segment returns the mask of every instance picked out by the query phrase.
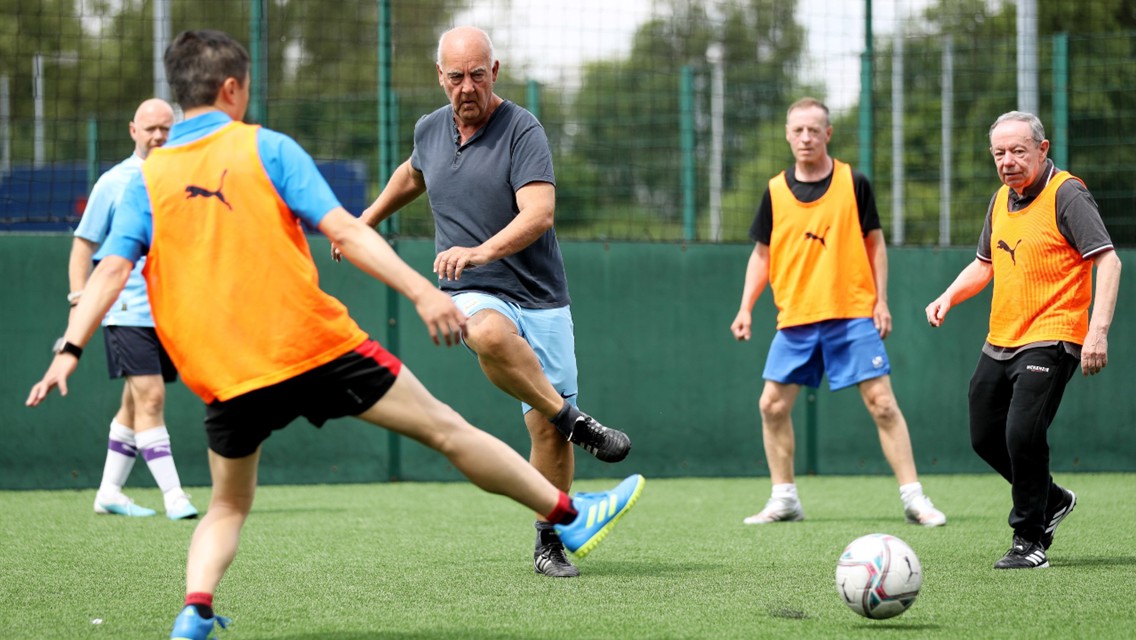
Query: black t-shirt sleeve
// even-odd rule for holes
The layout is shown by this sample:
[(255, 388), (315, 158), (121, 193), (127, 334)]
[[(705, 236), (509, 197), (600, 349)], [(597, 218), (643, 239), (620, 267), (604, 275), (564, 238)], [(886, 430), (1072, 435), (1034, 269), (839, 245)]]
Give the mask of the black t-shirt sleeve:
[[(882, 228), (871, 184), (867, 177), (854, 170), (852, 174), (853, 184), (859, 218), (863, 237), (873, 230)], [(771, 239), (773, 216), (771, 194), (767, 186), (749, 232), (750, 239), (769, 246)], [(802, 202), (814, 202), (827, 192), (831, 183), (831, 174), (822, 181), (813, 183), (804, 183), (796, 181), (794, 169), (791, 167), (785, 172), (786, 182), (796, 198)]]
[(767, 186), (749, 232), (750, 239), (768, 246), (771, 240), (772, 224), (772, 205), (771, 196)]
[(865, 237), (871, 231), (882, 228), (873, 190), (870, 182), (864, 174), (854, 170), (852, 174), (854, 190), (858, 208), (862, 233)]

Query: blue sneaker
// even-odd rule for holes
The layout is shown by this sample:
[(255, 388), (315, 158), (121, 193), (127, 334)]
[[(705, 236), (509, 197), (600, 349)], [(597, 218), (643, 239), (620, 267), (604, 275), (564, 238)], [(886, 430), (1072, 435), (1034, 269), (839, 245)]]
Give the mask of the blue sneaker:
[(571, 524), (554, 526), (564, 546), (578, 558), (582, 558), (592, 551), (606, 536), (615, 524), (638, 500), (645, 484), (645, 477), (637, 474), (627, 478), (610, 491), (595, 493), (578, 493), (573, 498), (573, 504), (579, 514)]
[(188, 495), (182, 491), (166, 499), (166, 511), (167, 517), (171, 520), (191, 519), (196, 518), (199, 514), (198, 510), (190, 503)]
[[(226, 629), (231, 621), (223, 616), (215, 616), (211, 618), (202, 618), (194, 606), (187, 605), (176, 618), (170, 638), (172, 640), (208, 640), (214, 629), (214, 624), (219, 625), (222, 629)], [(213, 638), (218, 637), (214, 633)]]
[(120, 515), (132, 517), (147, 517), (156, 515), (156, 511), (136, 505), (133, 501), (122, 493), (115, 495), (97, 494), (94, 504), (94, 512), (97, 514), (107, 514)]

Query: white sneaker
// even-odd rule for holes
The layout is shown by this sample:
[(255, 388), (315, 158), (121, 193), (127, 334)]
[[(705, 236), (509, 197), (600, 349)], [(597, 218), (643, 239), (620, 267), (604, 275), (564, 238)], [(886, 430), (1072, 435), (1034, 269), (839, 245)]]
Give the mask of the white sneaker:
[(188, 494), (183, 491), (171, 491), (169, 495), (165, 497), (165, 503), (167, 516), (170, 520), (191, 519), (198, 517), (198, 510), (190, 503)]
[(942, 512), (935, 508), (930, 499), (923, 494), (911, 500), (906, 506), (904, 511), (906, 522), (910, 524), (915, 524), (927, 527), (935, 527), (945, 525), (947, 521), (947, 517)]
[(804, 519), (804, 514), (799, 498), (770, 498), (763, 509), (758, 513), (743, 519), (744, 524), (749, 525), (763, 524), (788, 521), (800, 521)]
[(156, 511), (137, 505), (123, 493), (113, 494), (97, 493), (93, 507), (96, 514), (105, 515), (109, 514), (133, 517), (146, 517), (155, 515)]

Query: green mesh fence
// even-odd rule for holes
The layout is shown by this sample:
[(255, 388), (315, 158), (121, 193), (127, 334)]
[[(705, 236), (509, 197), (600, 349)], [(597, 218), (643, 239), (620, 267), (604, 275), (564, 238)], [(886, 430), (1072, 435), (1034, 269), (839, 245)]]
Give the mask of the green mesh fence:
[[(1017, 3), (974, 0), (827, 1), (823, 0), (644, 0), (548, 2), (544, 0), (149, 0), (0, 0), (0, 230), (65, 230), (75, 226), (92, 178), (131, 152), (127, 124), (139, 101), (166, 91), (155, 69), (155, 45), (186, 28), (219, 28), (238, 36), (256, 57), (251, 119), (295, 137), (315, 157), (349, 210), (359, 212), (376, 195), (385, 177), (379, 166), (380, 116), (393, 117), (395, 163), (408, 156), (415, 119), (445, 102), (433, 68), (437, 36), (450, 25), (475, 24), (491, 32), (501, 64), (497, 93), (539, 114), (553, 145), (558, 175), (558, 232), (563, 239), (747, 242), (748, 227), (768, 179), (793, 161), (784, 139), (784, 108), (803, 94), (823, 98), (833, 110), (832, 153), (872, 175), (885, 227), (894, 243), (968, 245), (975, 242), (990, 195), (998, 185), (985, 137), (990, 121), (1018, 105)], [(1136, 32), (1136, 11), (1127, 0), (1038, 2), (1036, 52), (1037, 106), (1057, 155), (1093, 192), (1118, 245), (1136, 245), (1131, 174), (1136, 167)], [(424, 199), (401, 212), (399, 230), (405, 236), (430, 236), (432, 227)], [(389, 15), (390, 50), (379, 55), (383, 15)], [(380, 64), (388, 61), (389, 94), (379, 85)], [(871, 57), (865, 35), (868, 9), (872, 14)], [(379, 97), (390, 98), (395, 110), (379, 109)]]

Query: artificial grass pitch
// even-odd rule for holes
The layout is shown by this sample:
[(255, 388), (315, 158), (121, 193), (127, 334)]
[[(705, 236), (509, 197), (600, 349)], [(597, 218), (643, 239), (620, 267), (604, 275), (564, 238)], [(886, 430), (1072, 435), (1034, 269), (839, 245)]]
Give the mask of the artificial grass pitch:
[[(916, 638), (1130, 638), (1136, 621), (1132, 573), (1136, 563), (1136, 474), (1064, 474), (1057, 481), (1078, 493), (1078, 507), (1057, 532), (1048, 570), (995, 571), (991, 567), (1010, 545), (1008, 484), (994, 475), (923, 476), (925, 491), (950, 519), (946, 527), (930, 529), (905, 524), (895, 482), (891, 477), (804, 477), (798, 481), (806, 521), (745, 527), (740, 521), (765, 504), (769, 479), (649, 479), (642, 499), (597, 550), (580, 562), (581, 578), (553, 579), (536, 575), (532, 569), (533, 519), (524, 508), (463, 483), (422, 483), (262, 487), (243, 535), (240, 553), (216, 594), (215, 609), (235, 622), (221, 639), (518, 638)], [(165, 638), (182, 604), (185, 554), (195, 521), (171, 522), (161, 516), (139, 519), (92, 514), (93, 491), (0, 492), (0, 627), (12, 638)], [(898, 618), (868, 621), (849, 612), (836, 593), (833, 574), (840, 551), (852, 539), (871, 532), (891, 533), (910, 543), (924, 565), (923, 590), (911, 609)], [(143, 506), (161, 507), (156, 488), (128, 491)], [(615, 482), (583, 481), (574, 490), (601, 491)], [(205, 510), (209, 489), (190, 489), (195, 505)]]

